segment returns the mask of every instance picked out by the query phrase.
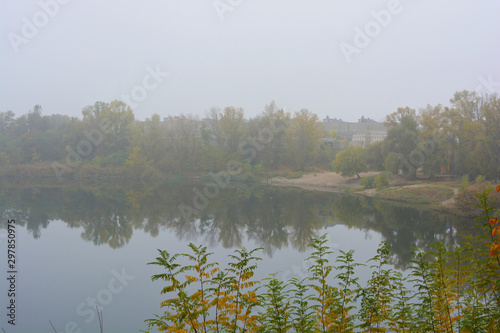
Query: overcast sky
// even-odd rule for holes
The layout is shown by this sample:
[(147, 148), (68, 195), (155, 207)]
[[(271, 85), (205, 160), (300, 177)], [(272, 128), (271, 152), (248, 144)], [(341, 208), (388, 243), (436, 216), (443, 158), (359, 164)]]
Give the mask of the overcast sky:
[(29, 0), (9, 1), (0, 1), (1, 46), (0, 111), (12, 110), (17, 116), (26, 113), (36, 104), (42, 105), (44, 115), (57, 113), (81, 117), (81, 109), (98, 101), (126, 100), (131, 105), (137, 119), (142, 120), (157, 112), (161, 116), (184, 114), (204, 116), (210, 107), (236, 106), (244, 108), (246, 117), (254, 117), (272, 100), (291, 113), (306, 107), (323, 119), (326, 115), (354, 122), (363, 115), (379, 121), (402, 105), (418, 108), (441, 103), (447, 105), (454, 92), (466, 89), (485, 93), (500, 90), (500, 1), (488, 0), (369, 1), (337, 0), (156, 0), (137, 1), (127, 0)]

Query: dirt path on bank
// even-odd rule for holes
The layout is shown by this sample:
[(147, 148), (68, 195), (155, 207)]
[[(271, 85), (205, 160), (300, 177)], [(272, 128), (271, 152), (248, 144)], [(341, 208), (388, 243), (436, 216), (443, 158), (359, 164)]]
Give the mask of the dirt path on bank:
[[(306, 190), (313, 190), (329, 192), (344, 193), (347, 187), (357, 187), (361, 186), (361, 180), (356, 177), (345, 178), (333, 172), (324, 171), (315, 173), (306, 174), (297, 179), (289, 179), (282, 177), (277, 177), (272, 179), (272, 186), (294, 186), (302, 188)], [(397, 177), (390, 180), (389, 188), (395, 191), (403, 190), (406, 188), (425, 187), (429, 186), (434, 187), (449, 187), (442, 183), (438, 182), (431, 182), (427, 179), (415, 179), (411, 180), (403, 177)], [(376, 189), (367, 189), (358, 191), (356, 193), (372, 197), (376, 196)], [(454, 197), (439, 203), (443, 206), (451, 206), (454, 202)], [(361, 177), (376, 176), (381, 172), (368, 172), (359, 174)], [(451, 188), (456, 196), (458, 188)]]
[[(289, 179), (282, 177), (277, 177), (272, 179), (272, 185), (283, 186), (297, 186), (305, 189), (332, 192), (344, 192), (347, 187), (361, 186), (361, 180), (355, 176), (350, 178), (345, 178), (333, 172), (324, 171), (315, 173), (306, 174), (297, 179)], [(380, 172), (369, 172), (365, 173), (360, 173), (360, 177), (375, 176)]]

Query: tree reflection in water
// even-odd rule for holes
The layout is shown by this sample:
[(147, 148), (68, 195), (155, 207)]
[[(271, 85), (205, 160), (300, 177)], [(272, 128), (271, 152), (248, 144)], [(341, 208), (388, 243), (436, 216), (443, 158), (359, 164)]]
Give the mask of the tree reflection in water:
[[(82, 228), (82, 238), (96, 245), (106, 244), (113, 248), (124, 247), (132, 237), (134, 229), (142, 230), (155, 238), (163, 232), (173, 232), (179, 239), (214, 246), (219, 244), (227, 248), (239, 247), (246, 239), (253, 241), (270, 257), (276, 249), (291, 247), (304, 252), (311, 238), (319, 236), (325, 227), (341, 224), (361, 230), (379, 232), (390, 245), (393, 253), (393, 264), (399, 268), (405, 268), (411, 258), (411, 247), (425, 248), (437, 239), (456, 244), (460, 234), (472, 234), (474, 222), (430, 211), (413, 208), (365, 197), (278, 187), (271, 188), (242, 186), (224, 189), (201, 210), (199, 216), (183, 216), (179, 208), (179, 204), (192, 205), (194, 184), (167, 184), (152, 188), (93, 188), (89, 189), (75, 188), (11, 188), (3, 190), (1, 194), (0, 211), (2, 215), (2, 229), (8, 217), (16, 219), (18, 225), (26, 228), (37, 239), (52, 220), (61, 220), (72, 228)], [(364, 238), (360, 231), (360, 242)]]

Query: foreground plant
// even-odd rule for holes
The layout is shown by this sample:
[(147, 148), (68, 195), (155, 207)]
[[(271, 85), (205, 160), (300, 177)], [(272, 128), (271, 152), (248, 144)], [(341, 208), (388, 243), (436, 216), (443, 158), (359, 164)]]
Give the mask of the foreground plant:
[[(211, 255), (204, 246), (189, 245), (192, 254), (171, 254), (159, 249), (160, 256), (150, 264), (162, 267), (166, 272), (152, 276), (152, 280), (162, 280), (168, 284), (160, 292), (169, 296), (161, 305), (165, 313), (147, 321), (149, 327), (172, 332), (360, 332), (500, 332), (500, 226), (495, 216), (496, 209), (490, 197), (490, 189), (477, 196), (483, 215), (477, 219), (488, 233), (480, 237), (466, 236), (460, 247), (448, 247), (440, 241), (433, 245), (433, 251), (425, 252), (416, 249), (409, 276), (388, 268), (390, 260), (390, 247), (383, 241), (375, 256), (370, 259), (372, 274), (364, 287), (359, 285), (355, 269), (362, 264), (354, 262), (353, 251), (344, 252), (340, 250), (335, 262), (337, 266), (329, 263), (333, 252), (327, 245), (326, 235), (313, 239), (309, 247), (313, 250), (308, 259), (311, 263), (309, 277), (301, 280), (295, 278), (285, 281), (278, 280), (275, 273), (261, 282), (253, 279), (259, 258), (254, 254), (258, 249), (248, 251), (243, 248), (235, 251), (227, 268), (221, 269), (217, 263), (208, 261)], [(184, 259), (188, 264), (181, 265), (178, 259)], [(495, 189), (500, 193), (500, 185)], [(408, 283), (414, 287), (407, 288)]]
[(385, 268), (389, 263), (390, 248), (387, 243), (382, 242), (378, 250), (376, 256), (369, 260), (376, 263), (370, 267), (373, 269), (372, 277), (368, 282), (366, 287), (361, 290), (362, 300), (359, 314), (361, 322), (359, 327), (369, 332), (376, 332), (387, 326), (393, 315), (393, 307), (392, 303), (395, 298), (396, 284), (397, 277), (393, 271)]
[[(159, 331), (202, 332), (214, 331), (219, 332), (225, 331), (242, 332), (253, 326), (256, 316), (252, 314), (252, 308), (258, 303), (255, 292), (246, 290), (260, 282), (251, 280), (257, 266), (254, 262), (261, 259), (252, 254), (260, 249), (255, 249), (249, 252), (244, 249), (236, 250), (236, 254), (230, 256), (233, 260), (222, 273), (216, 262), (209, 262), (209, 257), (213, 254), (207, 252), (207, 247), (188, 244), (194, 254), (176, 254), (172, 256), (166, 251), (159, 250), (160, 255), (155, 261), (148, 264), (162, 266), (167, 272), (151, 276), (153, 281), (162, 280), (169, 284), (162, 289), (161, 294), (169, 294), (170, 297), (161, 303), (161, 307), (166, 309), (162, 316), (155, 315), (155, 319), (147, 319), (148, 327), (156, 327)], [(192, 265), (182, 265), (177, 262), (179, 258), (184, 258), (193, 263)], [(191, 284), (198, 283), (198, 289)]]

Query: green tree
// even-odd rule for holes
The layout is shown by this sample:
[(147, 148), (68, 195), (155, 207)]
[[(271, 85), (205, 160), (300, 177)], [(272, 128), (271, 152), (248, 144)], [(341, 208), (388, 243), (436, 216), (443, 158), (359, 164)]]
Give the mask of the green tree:
[(322, 125), (318, 121), (318, 116), (303, 108), (301, 111), (295, 113), (288, 131), (287, 138), (287, 145), (288, 159), (296, 169), (303, 170), (312, 158), (315, 150), (319, 145), (319, 140), (323, 135)]
[(196, 117), (188, 115), (188, 116), (181, 115), (169, 123), (166, 130), (166, 135), (168, 142), (168, 153), (166, 158), (170, 160), (170, 165), (176, 169), (188, 170), (194, 168), (197, 164), (199, 160), (199, 153), (201, 148), (200, 123)]
[(404, 160), (401, 153), (389, 152), (391, 153), (387, 154), (384, 160), (384, 169), (394, 174), (398, 174), (401, 161)]
[(13, 156), (14, 152), (12, 151), (12, 147), (15, 143), (14, 134), (15, 126), (16, 124), (15, 115), (11, 110), (6, 112), (0, 112), (0, 168), (19, 158), (18, 156)]
[(368, 170), (366, 162), (365, 151), (361, 146), (357, 146), (351, 145), (347, 149), (340, 152), (336, 155), (335, 159), (332, 164), (333, 168), (336, 173), (340, 173), (344, 177), (351, 177), (356, 174), (359, 179), (360, 177), (359, 172), (364, 172)]
[[(450, 101), (452, 106), (448, 114), (450, 121), (450, 130), (449, 134), (454, 143), (454, 159), (453, 172), (460, 175), (467, 174), (474, 178), (479, 174), (488, 175), (488, 170), (492, 164), (492, 157), (499, 154), (497, 150), (493, 155), (490, 148), (493, 141), (489, 137), (489, 133), (486, 132), (486, 110), (488, 107), (487, 98), (479, 96), (476, 92), (465, 91), (456, 92)], [(494, 124), (494, 116), (487, 119)], [(490, 124), (487, 129), (491, 129)]]
[(447, 110), (440, 105), (435, 106), (427, 105), (426, 108), (421, 110), (419, 119), (420, 127), (420, 131), (419, 133), (421, 141), (419, 144), (420, 151), (424, 153), (425, 157), (422, 167), (424, 174), (431, 176), (445, 172), (448, 172), (450, 167), (450, 159), (451, 143), (448, 137), (447, 130), (449, 121), (446, 115)]
[(236, 153), (241, 140), (245, 137), (246, 131), (244, 124), (244, 112), (242, 108), (237, 108), (230, 106), (231, 107), (226, 107), (220, 115), (219, 121), (222, 132), (225, 139), (225, 143), (231, 153)]
[[(110, 103), (97, 102), (92, 106), (88, 106), (82, 109), (84, 130), (93, 133), (92, 131), (100, 131), (103, 135), (103, 139), (96, 148), (96, 154), (101, 155), (107, 155), (121, 150), (126, 151), (129, 145), (132, 134), (132, 127), (134, 120), (134, 115), (130, 107), (122, 101), (115, 100)], [(79, 140), (87, 139), (82, 134)]]
[(494, 95), (489, 97), (484, 108), (484, 121), (485, 129), (484, 133), (487, 133), (487, 137), (485, 141), (485, 146), (487, 153), (487, 162), (482, 172), (488, 179), (500, 179), (500, 106), (500, 96)]
[(285, 164), (285, 156), (287, 144), (286, 139), (286, 135), (287, 129), (290, 124), (290, 114), (279, 108), (273, 100), (270, 104), (265, 105), (263, 112), (258, 116), (249, 122), (249, 134), (253, 145), (257, 152), (257, 156), (256, 160), (262, 163), (265, 167), (276, 168)]
[(385, 124), (391, 126), (387, 133), (387, 137), (384, 142), (384, 156), (388, 157), (390, 153), (401, 154), (398, 163), (398, 171), (407, 172), (410, 177), (414, 178), (416, 175), (416, 170), (421, 166), (422, 160), (413, 160), (410, 155), (417, 152), (418, 144), (418, 124), (415, 110), (407, 107), (403, 108), (400, 108), (395, 112), (387, 116)]
[(368, 169), (374, 171), (380, 171), (384, 170), (384, 163), (383, 146), (383, 142), (377, 142), (368, 146), (365, 151), (366, 157), (366, 161), (368, 165)]
[(10, 110), (5, 112), (0, 112), (0, 136), (2, 136), (12, 134), (12, 130), (14, 129), (15, 123), (15, 114), (11, 111)]
[(28, 113), (28, 115), (27, 119), (29, 128), (28, 129), (29, 132), (38, 131), (43, 131), (47, 130), (47, 124), (46, 120), (42, 115), (42, 106), (38, 104), (36, 105), (35, 105), (32, 111)]
[(204, 123), (205, 125), (203, 133), (202, 131), (203, 139), (206, 145), (213, 143), (222, 147), (224, 143), (222, 130), (220, 121), (221, 115), (220, 108), (211, 107), (208, 113), (208, 117)]
[(146, 118), (146, 120), (134, 126), (134, 143), (140, 147), (142, 152), (147, 159), (157, 161), (165, 153), (166, 145), (165, 130), (162, 125), (158, 114), (153, 114), (151, 118)]

